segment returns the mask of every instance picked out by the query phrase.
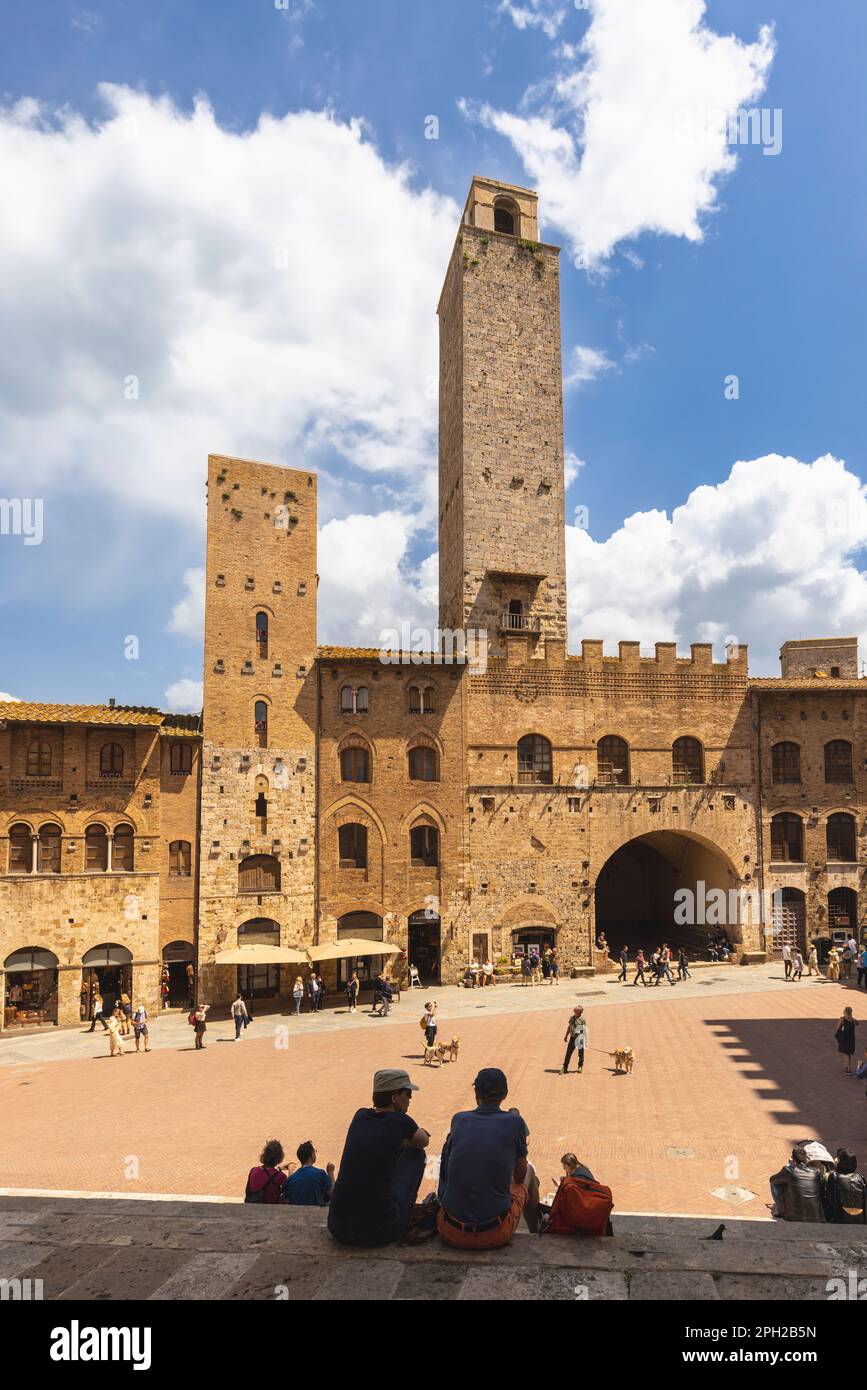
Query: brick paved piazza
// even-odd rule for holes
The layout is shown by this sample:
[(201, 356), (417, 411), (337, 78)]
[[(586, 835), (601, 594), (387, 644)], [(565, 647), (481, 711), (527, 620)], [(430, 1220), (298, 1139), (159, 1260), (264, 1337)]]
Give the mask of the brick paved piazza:
[[(111, 1060), (103, 1035), (74, 1032), (0, 1041), (0, 1188), (237, 1196), (264, 1140), (276, 1135), (291, 1153), (302, 1139), (313, 1138), (322, 1161), (339, 1158), (347, 1122), (357, 1105), (369, 1102), (370, 1077), (378, 1065), (406, 1065), (421, 1087), (412, 1111), (432, 1133), (431, 1154), (439, 1154), (451, 1113), (471, 1103), (470, 1083), (479, 1065), (500, 1065), (531, 1131), (531, 1155), (548, 1189), (562, 1151), (573, 1148), (613, 1190), (619, 1210), (765, 1217), (768, 1174), (783, 1162), (794, 1140), (811, 1134), (833, 1147), (846, 1143), (867, 1159), (867, 1106), (862, 1082), (845, 1076), (833, 1037), (836, 1020), (846, 1002), (867, 1019), (867, 1005), (852, 985), (815, 979), (787, 985), (778, 966), (697, 969), (691, 982), (642, 990), (599, 981), (563, 981), (559, 988), (502, 985), (491, 991), (436, 990), (442, 1020), (441, 1033), (461, 1036), (460, 1062), (437, 1069), (422, 1068), (418, 1019), (423, 995), (405, 995), (387, 1021), (341, 1010), (293, 1021), (260, 1017), (236, 1046), (227, 1020), (210, 1024), (204, 1054), (193, 1051), (191, 1031), (180, 1016), (163, 1017), (153, 1025), (153, 1053)], [(586, 1004), (591, 1047), (584, 1075), (559, 1075), (567, 1013), (576, 1000)], [(632, 1077), (614, 1075), (608, 1052), (623, 1043), (635, 1048), (638, 1064)], [(739, 1205), (712, 1192), (735, 1185), (757, 1195)], [(281, 1025), (289, 1029), (288, 1047), (275, 1047)], [(129, 1177), (132, 1157), (138, 1160), (138, 1178)]]

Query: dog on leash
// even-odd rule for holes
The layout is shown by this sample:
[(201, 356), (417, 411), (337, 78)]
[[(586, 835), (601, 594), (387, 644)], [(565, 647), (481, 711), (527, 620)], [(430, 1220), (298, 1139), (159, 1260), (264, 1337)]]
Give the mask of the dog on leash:
[(454, 1036), (449, 1043), (440, 1044), (441, 1060), (457, 1061), (460, 1049), (460, 1039)]
[(423, 1065), (428, 1066), (432, 1066), (435, 1062), (441, 1064), (442, 1060), (441, 1051), (441, 1046), (435, 1042), (429, 1045), (425, 1042), (423, 1057)]
[(635, 1055), (632, 1047), (622, 1047), (609, 1054), (615, 1061), (615, 1073), (624, 1072), (627, 1074), (631, 1074), (634, 1068), (635, 1060)]

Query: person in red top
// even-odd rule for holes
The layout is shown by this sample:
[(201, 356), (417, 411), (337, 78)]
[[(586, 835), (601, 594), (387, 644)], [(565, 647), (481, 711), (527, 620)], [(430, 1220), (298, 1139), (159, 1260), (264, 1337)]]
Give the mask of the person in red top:
[(266, 1143), (260, 1158), (260, 1166), (250, 1170), (245, 1191), (245, 1203), (276, 1204), (282, 1200), (284, 1186), (288, 1175), (296, 1165), (290, 1163), (284, 1164), (284, 1151), (280, 1141), (272, 1140)]

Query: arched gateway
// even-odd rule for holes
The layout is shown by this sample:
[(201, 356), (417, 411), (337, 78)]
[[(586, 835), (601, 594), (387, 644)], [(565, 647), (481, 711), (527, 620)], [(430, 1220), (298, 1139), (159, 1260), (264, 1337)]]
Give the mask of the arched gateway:
[(731, 946), (741, 942), (743, 921), (751, 909), (744, 896), (751, 885), (740, 880), (728, 855), (711, 842), (688, 833), (661, 831), (640, 835), (618, 848), (605, 863), (598, 876), (595, 891), (595, 928), (597, 937), (603, 930), (614, 956), (623, 944), (629, 945), (631, 960), (640, 947), (647, 954), (664, 940), (672, 947), (685, 946), (690, 952), (704, 951), (710, 932), (724, 931)]

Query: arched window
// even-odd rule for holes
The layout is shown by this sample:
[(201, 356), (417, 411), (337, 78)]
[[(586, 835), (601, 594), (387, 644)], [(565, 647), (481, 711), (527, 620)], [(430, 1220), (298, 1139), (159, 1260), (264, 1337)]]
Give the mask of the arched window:
[(252, 919), (237, 928), (237, 945), (261, 945), (276, 946), (280, 944), (280, 928), (278, 923), (270, 919)]
[(825, 744), (825, 783), (851, 783), (853, 779), (852, 746), (847, 740), (833, 740)]
[(423, 710), (423, 696), (422, 689), (418, 686), (413, 685), (408, 688), (408, 710), (410, 714), (420, 714)]
[(124, 765), (124, 750), (118, 743), (110, 743), (102, 746), (100, 753), (100, 778), (118, 778), (122, 776)]
[(192, 770), (192, 746), (188, 743), (173, 740), (170, 747), (170, 770), (172, 775), (189, 775)]
[(255, 801), (255, 815), (257, 832), (261, 834), (267, 833), (268, 802), (264, 792), (259, 792)]
[(256, 613), (255, 622), (255, 636), (257, 656), (261, 659), (267, 658), (268, 654), (268, 644), (269, 624), (268, 615), (261, 611)]
[(342, 749), (340, 753), (340, 760), (341, 780), (345, 782), (355, 782), (366, 783), (370, 782), (370, 753), (366, 747), (358, 745), (351, 745)]
[(106, 872), (108, 867), (108, 846), (107, 833), (104, 826), (98, 824), (88, 826), (85, 831), (86, 867), (87, 871), (96, 872)]
[(134, 869), (134, 830), (129, 824), (122, 824), (115, 827), (113, 839), (112, 866), (114, 870), (130, 872)]
[(368, 834), (367, 829), (364, 825), (357, 823), (347, 823), (340, 826), (338, 831), (339, 851), (339, 868), (344, 869), (367, 869), (367, 848)]
[(341, 689), (340, 698), (341, 714), (368, 714), (368, 690), (367, 686), (354, 687), (345, 684)]
[(599, 740), (597, 748), (597, 759), (598, 779), (600, 783), (615, 785), (628, 785), (630, 781), (629, 750), (626, 741), (616, 736), (606, 736)]
[(422, 712), (430, 714), (436, 712), (437, 702), (437, 690), (433, 685), (427, 685), (422, 693), (423, 707)]
[(800, 817), (792, 813), (781, 813), (774, 816), (771, 821), (771, 860), (781, 862), (803, 862), (803, 823)]
[(368, 712), (368, 688), (365, 686), (359, 686), (355, 693), (355, 707), (356, 713), (365, 714)]
[(173, 877), (191, 877), (191, 843), (183, 840), (175, 840), (169, 844), (169, 875)]
[(30, 744), (28, 748), (26, 770), (27, 777), (50, 777), (52, 765), (52, 754), (51, 745), (44, 740), (34, 739)]
[(672, 748), (673, 775), (675, 782), (696, 783), (704, 783), (704, 764), (703, 747), (699, 740), (691, 737), (681, 737), (674, 741)]
[(256, 746), (263, 748), (268, 748), (268, 706), (263, 700), (255, 701), (254, 710), (254, 733)]
[(541, 735), (529, 734), (520, 739), (517, 746), (518, 778), (519, 783), (542, 783), (551, 784), (553, 780), (551, 746), (549, 740)]
[(439, 862), (439, 830), (434, 826), (424, 824), (412, 827), (410, 831), (410, 850), (411, 864), (415, 867), (436, 867)]
[(798, 744), (784, 740), (772, 746), (772, 782), (777, 783), (800, 783), (801, 779), (800, 760), (800, 748)]
[(514, 204), (508, 200), (498, 199), (494, 205), (494, 231), (514, 236), (516, 232), (516, 209)]
[(280, 861), (274, 856), (262, 854), (248, 856), (240, 861), (238, 868), (238, 893), (265, 893), (280, 891), (281, 875)]
[[(279, 964), (274, 964), (239, 965), (237, 973), (237, 988), (242, 991), (247, 999), (268, 998), (279, 994)], [(239, 947), (251, 945), (280, 946), (280, 928), (278, 923), (269, 919), (253, 919), (237, 927), (237, 943)]]
[(408, 688), (408, 709), (410, 714), (428, 714), (436, 712), (437, 690), (432, 684), (424, 687), (413, 685)]
[(857, 912), (858, 902), (857, 893), (851, 888), (842, 887), (833, 889), (828, 896), (828, 924), (830, 929), (848, 929), (851, 933), (855, 930), (857, 923)]
[(11, 827), (9, 833), (9, 874), (31, 873), (32, 869), (32, 832), (29, 826), (19, 822)]
[(856, 828), (854, 816), (844, 813), (836, 813), (829, 816), (826, 825), (826, 851), (828, 860), (852, 862), (856, 861)]
[(60, 872), (61, 866), (61, 828), (53, 824), (47, 824), (40, 827), (38, 836), (37, 855), (37, 872), (44, 874), (55, 874)]
[(425, 745), (417, 745), (408, 751), (408, 770), (410, 780), (419, 781), (434, 782), (439, 780), (437, 753), (435, 748)]

